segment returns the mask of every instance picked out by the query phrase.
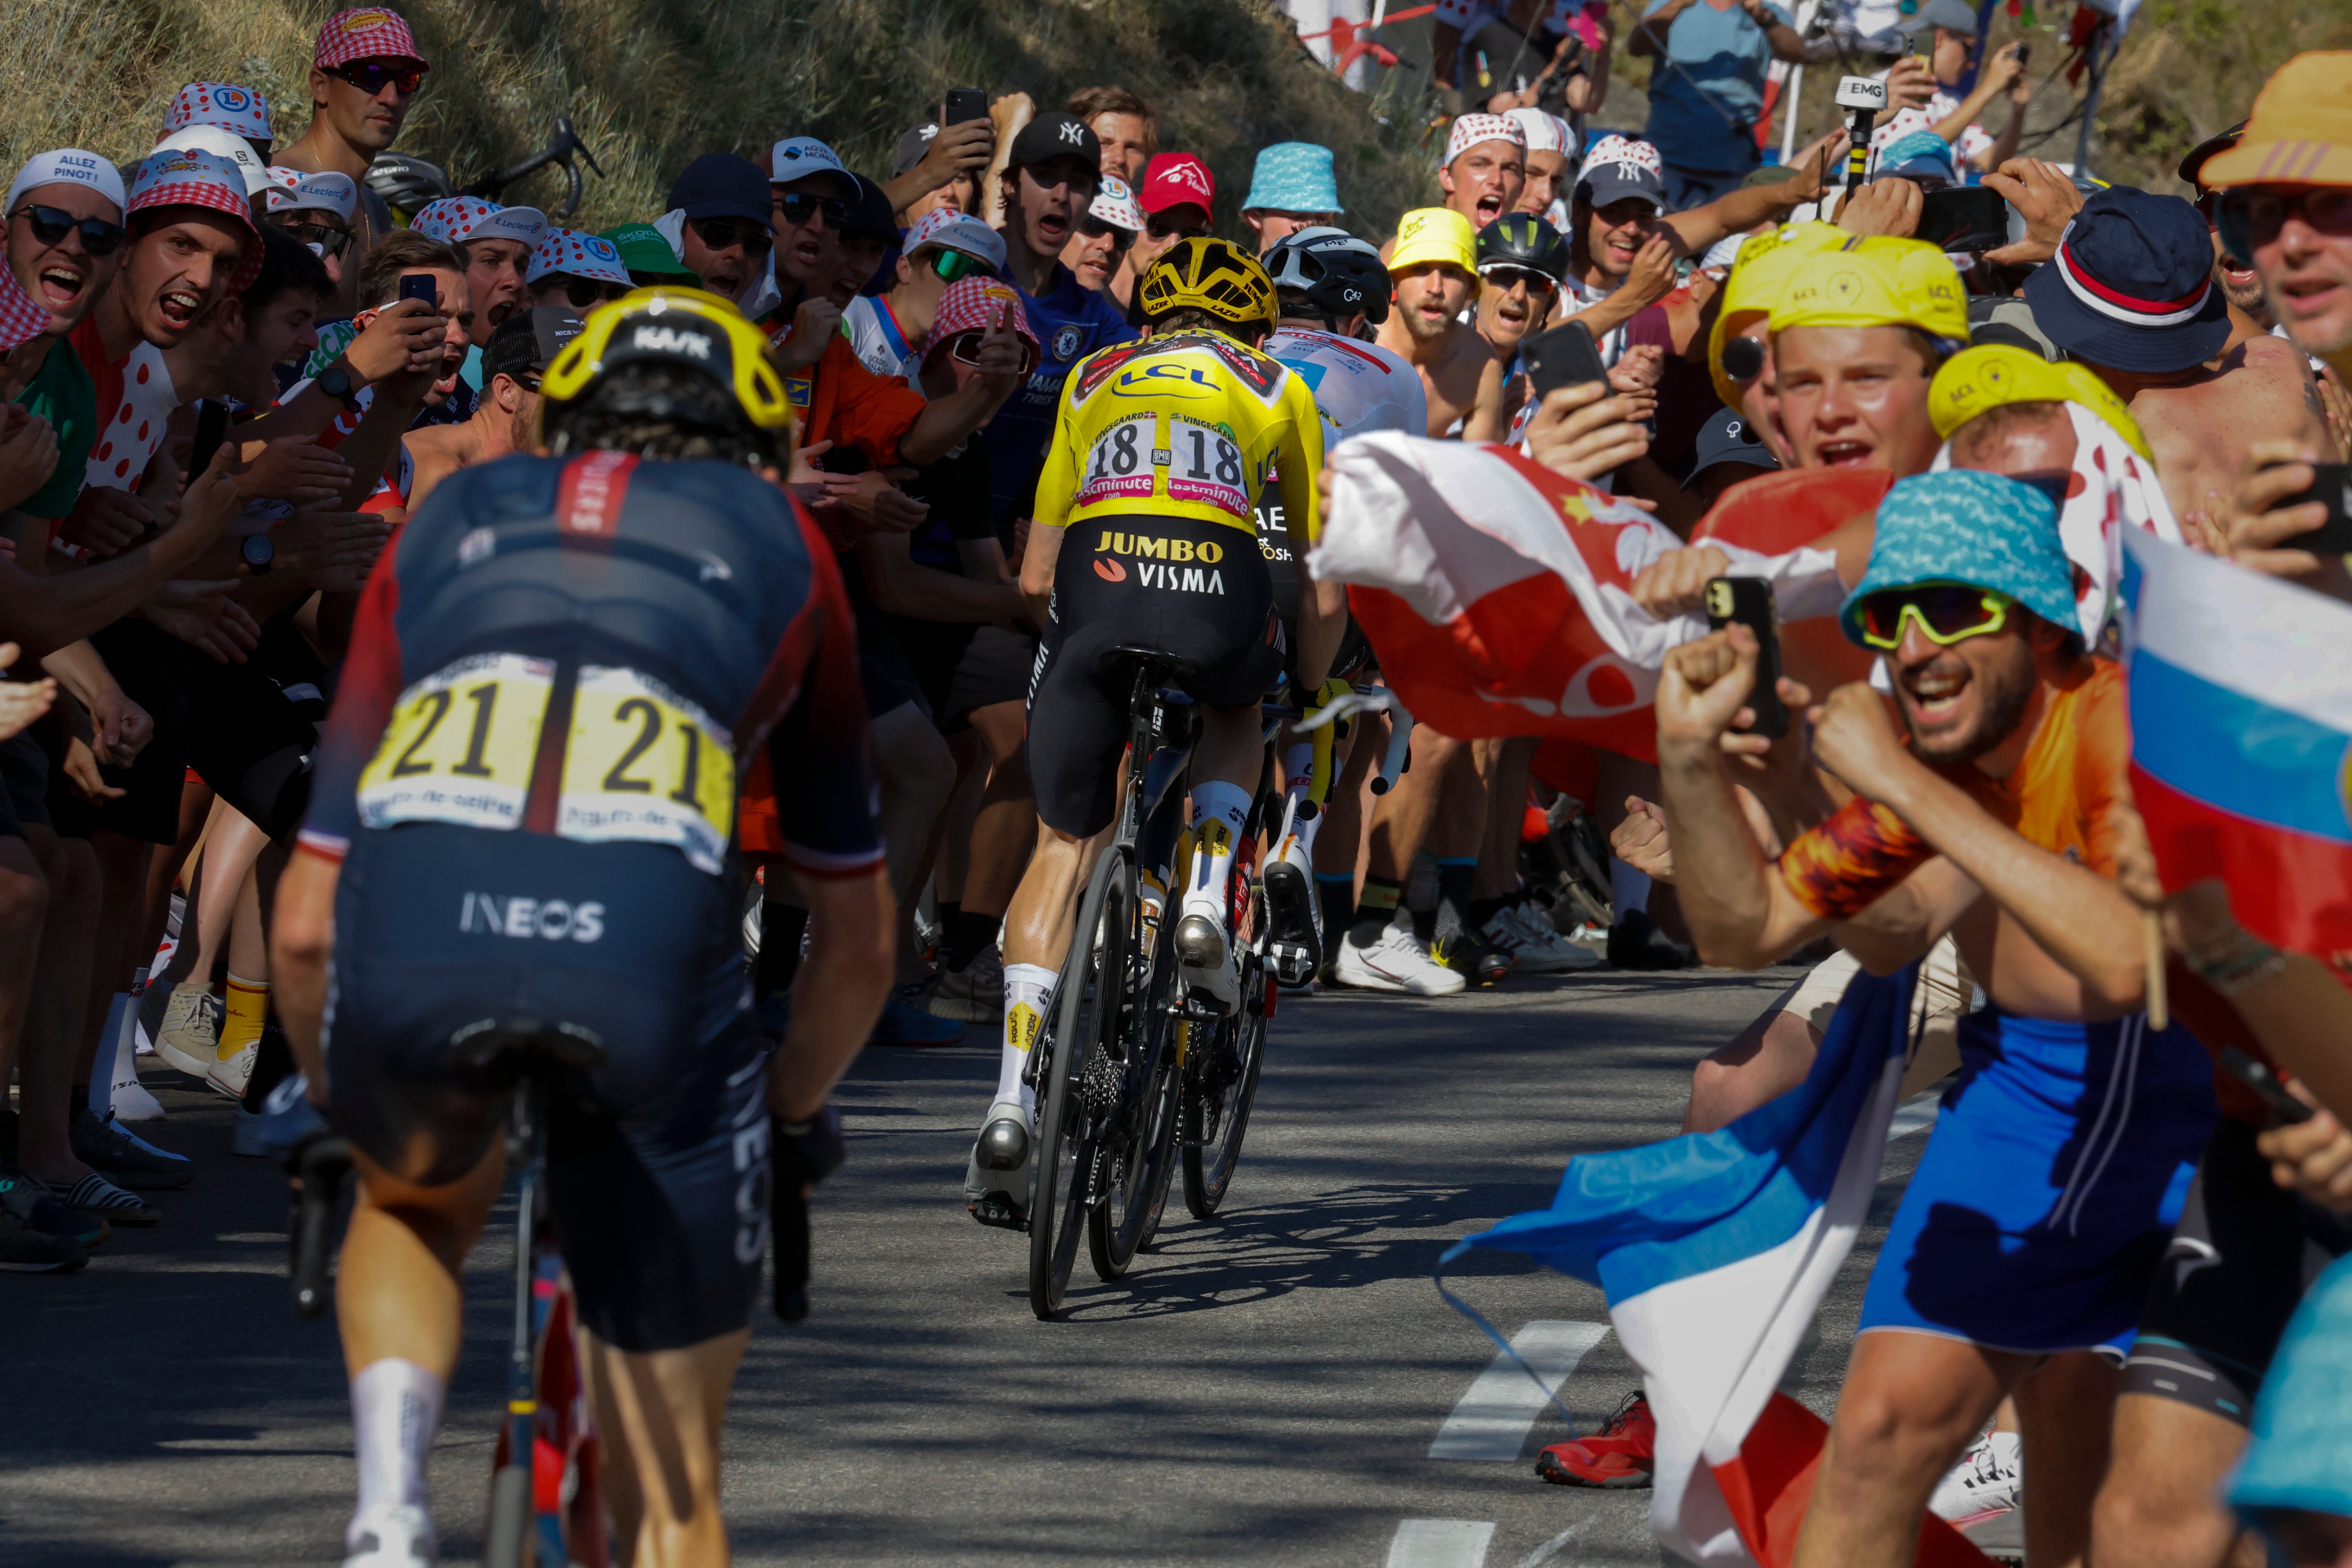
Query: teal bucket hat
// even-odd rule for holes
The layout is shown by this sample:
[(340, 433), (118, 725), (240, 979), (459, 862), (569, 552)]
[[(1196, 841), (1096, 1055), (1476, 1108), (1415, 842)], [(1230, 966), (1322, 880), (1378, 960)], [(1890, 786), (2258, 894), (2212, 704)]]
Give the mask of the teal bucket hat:
[(2228, 1491), (2229, 1505), (2256, 1525), (2270, 1510), (2298, 1510), (2341, 1515), (2352, 1514), (2352, 1258), (2332, 1265), (2306, 1293), (2288, 1325), (2263, 1380), (2253, 1412), (2252, 1442)]
[(2072, 566), (2061, 542), (2055, 505), (2045, 493), (2012, 479), (1982, 471), (1954, 469), (1898, 479), (1878, 506), (1874, 541), (1865, 576), (1841, 606), (1840, 623), (1849, 639), (1861, 645), (1860, 605), (1870, 595), (1883, 590), (1934, 584), (1961, 584), (2004, 595), (2063, 630), (2078, 626)]
[(1256, 155), (1250, 188), (1243, 205), (1244, 211), (1255, 210), (1311, 214), (1337, 214), (1343, 213), (1336, 185), (1332, 152), (1324, 146), (1301, 142), (1279, 142), (1262, 149)]

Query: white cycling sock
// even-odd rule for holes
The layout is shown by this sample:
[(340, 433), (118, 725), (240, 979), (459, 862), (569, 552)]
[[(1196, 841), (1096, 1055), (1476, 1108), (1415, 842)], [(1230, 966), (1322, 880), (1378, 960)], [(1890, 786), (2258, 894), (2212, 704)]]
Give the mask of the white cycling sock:
[(1021, 1081), (1044, 1020), (1044, 1011), (1058, 977), (1057, 970), (1034, 963), (1007, 963), (1003, 967), (1005, 1005), (999, 1083), (993, 1102), (1013, 1101), (1034, 1112), (1036, 1091)]
[[(1303, 742), (1293, 746), (1285, 752), (1284, 764), (1287, 777), (1286, 798), (1302, 803), (1311, 784), (1312, 743)], [(1323, 821), (1320, 812), (1311, 818), (1306, 816), (1300, 808), (1293, 806), (1291, 836), (1297, 842), (1307, 863), (1311, 865), (1316, 834)]]
[[(426, 1461), (436, 1434), (446, 1394), (445, 1381), (420, 1363), (389, 1357), (368, 1364), (351, 1383), (358, 1479), (358, 1517), (375, 1506), (405, 1504), (423, 1508), (427, 1505)], [(348, 1548), (357, 1550), (356, 1542), (347, 1540)]]
[(108, 1103), (115, 1116), (123, 1122), (163, 1119), (166, 1110), (140, 1080), (136, 1068), (136, 1023), (150, 970), (142, 968), (135, 971), (130, 992), (114, 996), (101, 1039), (110, 1035), (115, 1044), (110, 1068)]
[(1196, 785), (1190, 793), (1195, 811), (1193, 854), (1182, 907), (1185, 913), (1209, 913), (1223, 925), (1226, 909), (1226, 884), (1237, 840), (1247, 818), (1253, 793), (1238, 785), (1216, 780)]
[(1612, 856), (1610, 862), (1611, 889), (1613, 916), (1621, 921), (1629, 911), (1645, 911), (1652, 883), (1650, 877)]

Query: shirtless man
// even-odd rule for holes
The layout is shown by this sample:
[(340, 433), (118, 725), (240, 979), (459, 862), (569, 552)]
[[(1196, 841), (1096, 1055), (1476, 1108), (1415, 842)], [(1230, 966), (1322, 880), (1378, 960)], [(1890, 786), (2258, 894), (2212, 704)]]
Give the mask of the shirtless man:
[(511, 316), (491, 333), (484, 351), (485, 388), (474, 416), (462, 424), (428, 426), (408, 433), (404, 441), (410, 472), (404, 505), (412, 514), (434, 487), (454, 471), (532, 448), (532, 430), (539, 402), (538, 384), (548, 365), (580, 331), (583, 322), (567, 306), (539, 306)]
[(388, 205), (364, 183), (373, 160), (397, 138), (427, 67), (404, 18), (388, 8), (367, 7), (336, 12), (319, 28), (308, 83), (314, 115), (301, 137), (276, 153), (273, 163), (306, 174), (340, 172), (357, 183), (359, 205), (350, 246), (341, 261), (342, 284), (338, 299), (325, 314), (349, 316), (359, 305), (357, 279), (372, 248), (394, 227)]
[(2322, 450), (2329, 441), (2322, 403), (2304, 356), (2291, 344), (2257, 333), (2228, 348), (2233, 335), (2224, 292), (2212, 282), (2211, 242), (2193, 206), (2184, 200), (2120, 187), (2099, 192), (2086, 201), (2053, 262), (2028, 279), (2024, 296), (2053, 342), (2092, 368), (2126, 403), (2148, 441), (2175, 514), (2221, 511), (2257, 437), (2282, 437)]
[(1450, 208), (1423, 208), (1404, 213), (1387, 264), (1395, 291), (1395, 305), (1374, 340), (1413, 364), (1423, 379), (1428, 405), (1428, 437), (1443, 437), (1457, 434), (1468, 441), (1499, 441), (1506, 433), (1503, 366), (1474, 327), (1459, 319), (1478, 287), (1475, 237), (1469, 221)]
[(1753, 968), (1829, 933), (1881, 973), (1915, 962), (1948, 931), (1990, 1004), (1960, 1021), (1966, 1094), (1948, 1101), (1874, 1269), (1850, 1367), (1794, 1555), (1798, 1568), (1892, 1568), (1911, 1563), (1930, 1491), (2006, 1394), (2014, 1397), (2037, 1502), (2025, 1520), (2029, 1562), (2080, 1563), (2088, 1546), (2092, 1493), (2105, 1468), (2119, 1360), (2168, 1230), (2159, 1215), (2177, 1170), (2200, 1148), (2211, 1122), (2210, 1064), (2185, 1030), (2151, 1031), (2140, 1016), (2146, 981), (2136, 910), (2114, 881), (2114, 801), (2123, 796), (2129, 746), (2119, 666), (2085, 656), (2055, 508), (2041, 489), (1996, 475), (1953, 470), (1900, 480), (1878, 509), (1870, 567), (1840, 617), (1847, 635), (1888, 660), (1894, 705), (1858, 681), (1811, 711), (1813, 755), (1856, 795), (1774, 860), (1764, 854), (1734, 795), (1721, 745), (1753, 683), (1754, 638), (1738, 628), (1669, 654), (1657, 695), (1661, 766), (1686, 916), (1707, 961)]

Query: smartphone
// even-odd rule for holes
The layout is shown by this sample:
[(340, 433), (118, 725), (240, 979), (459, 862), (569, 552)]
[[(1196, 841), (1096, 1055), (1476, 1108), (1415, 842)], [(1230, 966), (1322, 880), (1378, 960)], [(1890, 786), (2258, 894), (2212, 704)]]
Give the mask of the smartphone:
[(1775, 740), (1788, 733), (1789, 713), (1776, 689), (1782, 672), (1771, 584), (1760, 578), (1727, 576), (1711, 579), (1706, 585), (1706, 610), (1710, 630), (1718, 630), (1733, 623), (1747, 625), (1758, 639), (1759, 654), (1755, 684), (1746, 702), (1756, 717), (1750, 732)]
[(2020, 44), (2016, 57), (2021, 70), (2028, 63), (2030, 55), (2030, 47), (2024, 44)]
[(985, 91), (975, 88), (952, 88), (946, 94), (941, 122), (942, 127), (986, 118), (988, 114), (988, 105)]
[(2315, 484), (2300, 496), (2280, 500), (2278, 507), (2317, 501), (2326, 505), (2328, 516), (2319, 528), (2301, 535), (2280, 541), (2276, 547), (2306, 551), (2318, 554), (2352, 554), (2352, 469), (2344, 464), (2314, 463)]
[(2222, 1068), (2259, 1095), (2273, 1110), (2274, 1125), (2289, 1125), (2304, 1122), (2313, 1116), (2312, 1109), (2288, 1092), (2274, 1072), (2237, 1047), (2225, 1047), (2219, 1058)]
[(229, 423), (228, 410), (225, 403), (206, 398), (199, 403), (188, 475), (192, 480), (205, 473), (226, 437)]
[(1916, 237), (1948, 252), (1983, 252), (2009, 244), (2009, 206), (1998, 191), (1980, 186), (1955, 186), (1929, 192), (1924, 197)]
[(408, 273), (401, 276), (398, 299), (403, 300), (420, 300), (429, 307), (437, 308), (437, 292), (436, 280), (431, 273)]
[(1579, 321), (1572, 321), (1524, 340), (1521, 348), (1532, 394), (1538, 400), (1557, 388), (1606, 380), (1607, 372), (1590, 331)]

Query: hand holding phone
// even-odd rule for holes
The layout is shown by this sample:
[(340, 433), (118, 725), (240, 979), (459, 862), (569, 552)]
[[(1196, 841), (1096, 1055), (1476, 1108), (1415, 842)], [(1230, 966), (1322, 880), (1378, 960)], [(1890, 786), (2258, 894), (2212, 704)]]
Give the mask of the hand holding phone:
[(2220, 1056), (2221, 1068), (2261, 1097), (2273, 1111), (2273, 1125), (2294, 1125), (2311, 1120), (2313, 1109), (2293, 1095), (2272, 1069), (2237, 1047), (2226, 1047)]
[(2273, 548), (2306, 551), (2320, 556), (2352, 554), (2352, 468), (2342, 463), (2311, 463), (2315, 477), (2313, 485), (2300, 495), (2284, 498), (2275, 504), (2277, 509), (2315, 502), (2327, 507), (2326, 520), (2317, 528), (2297, 536), (2280, 540)]
[(437, 308), (437, 281), (431, 273), (407, 273), (401, 276), (398, 296), (400, 300), (417, 300), (422, 301), (429, 308)]
[(985, 119), (988, 113), (986, 92), (977, 88), (952, 88), (946, 94), (941, 122), (942, 129), (969, 121)]
[(1532, 395), (1539, 401), (1556, 388), (1607, 380), (1607, 372), (1591, 332), (1579, 321), (1572, 321), (1526, 339), (1520, 346)]
[(1706, 612), (1711, 631), (1736, 623), (1747, 626), (1757, 638), (1759, 656), (1754, 685), (1746, 701), (1755, 719), (1749, 732), (1776, 740), (1789, 732), (1789, 711), (1776, 689), (1782, 672), (1771, 584), (1759, 578), (1721, 576), (1710, 579), (1706, 586)]

